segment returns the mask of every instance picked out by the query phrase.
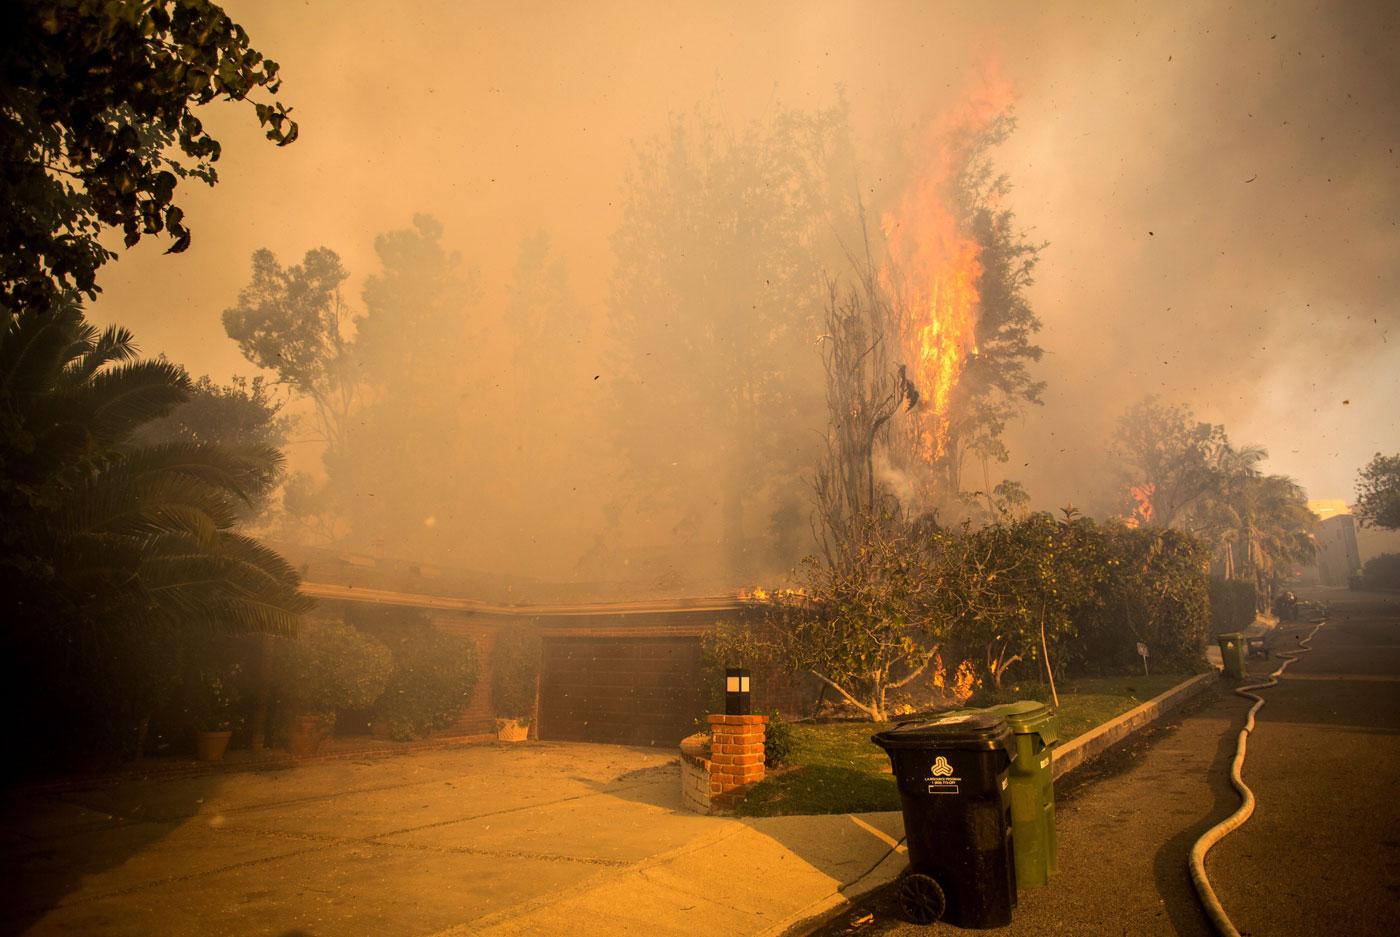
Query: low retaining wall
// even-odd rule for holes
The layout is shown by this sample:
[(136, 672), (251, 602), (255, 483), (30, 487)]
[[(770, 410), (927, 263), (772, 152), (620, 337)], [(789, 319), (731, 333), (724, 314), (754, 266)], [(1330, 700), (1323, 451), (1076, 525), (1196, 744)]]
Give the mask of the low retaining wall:
[(1143, 726), (1152, 722), (1206, 689), (1212, 681), (1220, 680), (1219, 671), (1211, 670), (1186, 681), (1129, 711), (1053, 750), (1052, 776), (1057, 779), (1087, 761), (1093, 759)]
[(765, 773), (764, 750), (768, 717), (760, 715), (709, 715), (710, 735), (698, 734), (687, 737), (680, 744), (682, 797), (686, 806), (693, 811), (706, 814), (729, 809), (751, 785), (763, 780)]
[(683, 739), (680, 744), (681, 778), (682, 797), (687, 808), (698, 813), (707, 814), (711, 812), (710, 772), (710, 762), (708, 758), (708, 747), (709, 737), (702, 732)]

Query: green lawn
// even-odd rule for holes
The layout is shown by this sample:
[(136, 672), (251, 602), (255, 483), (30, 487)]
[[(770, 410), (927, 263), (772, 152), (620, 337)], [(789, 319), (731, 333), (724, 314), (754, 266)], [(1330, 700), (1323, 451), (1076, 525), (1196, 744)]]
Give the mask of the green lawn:
[[(885, 753), (870, 741), (870, 736), (889, 724), (860, 722), (856, 723), (803, 724), (793, 725), (793, 749), (786, 769), (754, 786), (736, 810), (740, 815), (765, 816), (793, 814), (820, 814), (896, 810), (901, 806)], [(1149, 677), (1109, 677), (1076, 679), (1060, 686), (1059, 730), (1062, 743), (1070, 740), (1180, 683), (1185, 675), (1153, 675)], [(1015, 699), (1048, 699), (1048, 688), (1031, 684), (1005, 690), (996, 698), (987, 695), (972, 702), (983, 705)]]

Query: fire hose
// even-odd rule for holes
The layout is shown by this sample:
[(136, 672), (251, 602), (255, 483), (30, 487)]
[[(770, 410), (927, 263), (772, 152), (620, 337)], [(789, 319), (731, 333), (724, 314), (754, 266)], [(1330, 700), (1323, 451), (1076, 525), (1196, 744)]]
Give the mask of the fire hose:
[(1299, 638), (1297, 650), (1276, 653), (1282, 662), (1266, 681), (1243, 685), (1235, 689), (1236, 694), (1255, 701), (1249, 710), (1245, 724), (1238, 737), (1237, 748), (1231, 767), (1231, 782), (1240, 796), (1242, 803), (1234, 813), (1207, 831), (1193, 845), (1189, 860), (1192, 882), (1215, 931), (1223, 937), (1241, 937), (1218, 899), (1205, 870), (1205, 857), (1211, 848), (1245, 823), (1254, 812), (1256, 799), (1252, 791), (1243, 781), (1242, 769), (1246, 755), (1247, 740), (1255, 725), (1256, 714), (1265, 704), (1265, 699), (1252, 691), (1276, 686), (1292, 662), (1311, 649), (1309, 645), (1313, 637), (1326, 622), (1325, 616), (1319, 620), (1305, 638)]

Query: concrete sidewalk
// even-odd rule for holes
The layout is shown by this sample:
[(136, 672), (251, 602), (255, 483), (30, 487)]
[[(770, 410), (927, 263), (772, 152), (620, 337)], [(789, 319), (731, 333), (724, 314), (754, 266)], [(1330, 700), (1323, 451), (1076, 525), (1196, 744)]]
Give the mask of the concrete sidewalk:
[(694, 815), (681, 807), (678, 766), (671, 752), (603, 745), (545, 744), (483, 746), (387, 758), (311, 765), (278, 772), (139, 781), (75, 791), (10, 791), (4, 795), (4, 844), (0, 870), (7, 887), (0, 918), (2, 933), (136, 935), (324, 935), (571, 934), (761, 934), (833, 906), (842, 887), (863, 877), (885, 856), (898, 829), (898, 815), (734, 819)]

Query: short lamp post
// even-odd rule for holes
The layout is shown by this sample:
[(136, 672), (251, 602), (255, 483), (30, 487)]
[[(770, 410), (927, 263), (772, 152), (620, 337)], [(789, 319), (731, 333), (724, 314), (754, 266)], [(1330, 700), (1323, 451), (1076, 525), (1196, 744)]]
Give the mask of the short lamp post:
[(750, 715), (752, 711), (750, 686), (751, 682), (750, 670), (744, 668), (726, 668), (725, 715)]

